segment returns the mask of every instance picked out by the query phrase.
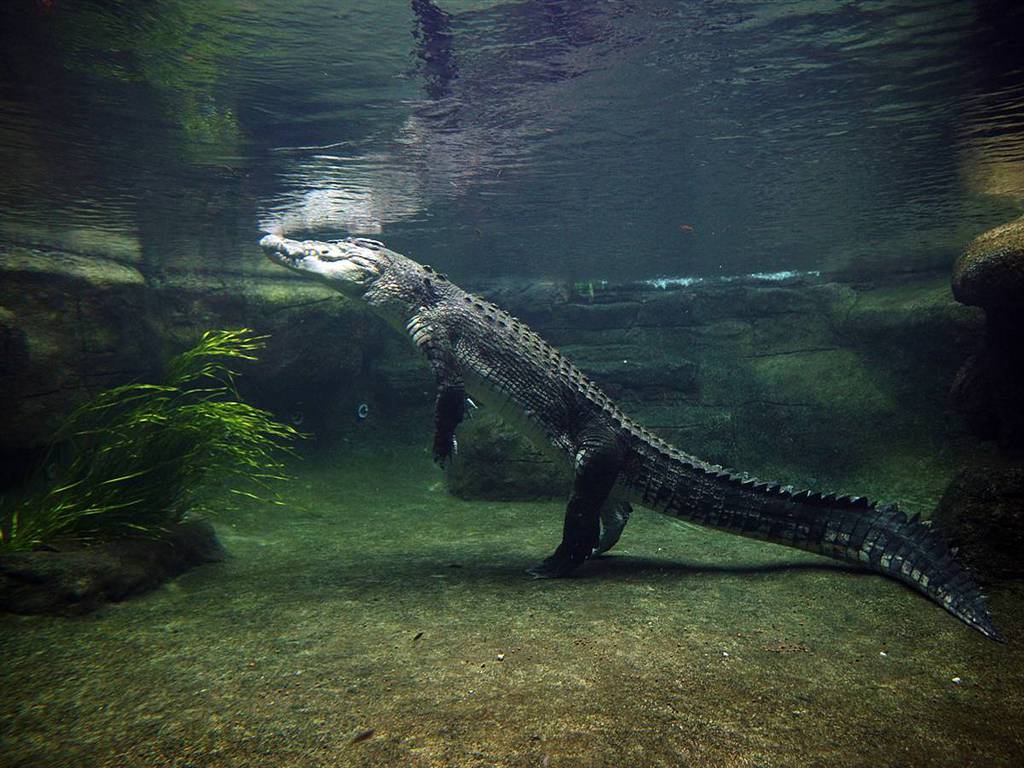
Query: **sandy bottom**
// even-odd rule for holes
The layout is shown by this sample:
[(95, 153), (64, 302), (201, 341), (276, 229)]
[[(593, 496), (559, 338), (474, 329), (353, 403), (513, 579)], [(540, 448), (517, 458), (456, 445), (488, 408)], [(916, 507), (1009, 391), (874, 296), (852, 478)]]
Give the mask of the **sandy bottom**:
[(994, 590), (991, 607), (1010, 644), (989, 642), (904, 587), (806, 554), (688, 527), (651, 513), (638, 512), (615, 551), (566, 581), (534, 581), (523, 571), (556, 546), (562, 511), (552, 503), (468, 503), (450, 499), (424, 451), (391, 449), (374, 455), (326, 454), (299, 464), (284, 507), (251, 509), (215, 520), (231, 559), (193, 571), (157, 592), (82, 618), (0, 617), (0, 766), (21, 766), (674, 766), (1021, 766), (1024, 758), (1024, 585), (1011, 583)]

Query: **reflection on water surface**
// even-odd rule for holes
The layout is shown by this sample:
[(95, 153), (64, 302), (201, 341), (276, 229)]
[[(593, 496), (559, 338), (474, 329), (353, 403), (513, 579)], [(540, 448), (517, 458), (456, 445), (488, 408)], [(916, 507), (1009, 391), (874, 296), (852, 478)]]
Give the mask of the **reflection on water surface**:
[(4, 235), (17, 241), (45, 236), (90, 244), (98, 231), (136, 240), (155, 267), (173, 266), (200, 236), (223, 259), (249, 260), (257, 228), (323, 237), (369, 233), (460, 274), (636, 278), (810, 269), (915, 269), (947, 265), (968, 237), (1018, 211), (1024, 196), (1024, 76), (1011, 32), (1024, 16), (1014, 5), (952, 2), (902, 7), (886, 4), (609, 2), (537, 0), (514, 2), (263, 3), (168, 1), (144, 4), (12, 3), (3, 12), (5, 65), (0, 83), (0, 158), (11, 181), (0, 193)]

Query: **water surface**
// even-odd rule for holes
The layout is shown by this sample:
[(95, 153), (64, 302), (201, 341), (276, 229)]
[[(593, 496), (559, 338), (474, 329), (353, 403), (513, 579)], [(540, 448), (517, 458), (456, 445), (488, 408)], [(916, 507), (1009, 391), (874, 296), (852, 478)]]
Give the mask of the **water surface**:
[(655, 0), (487, 2), (269, 3), (164, 1), (152, 3), (11, 2), (2, 13), (4, 67), (0, 76), (0, 154), (9, 182), (0, 192), (4, 228), (14, 239), (41, 230), (96, 230), (142, 241), (141, 252), (159, 268), (180, 260), (180, 230), (198, 231), (220, 259), (247, 264), (257, 230), (273, 229), (297, 236), (373, 235), (464, 277), (505, 275), (627, 279), (817, 269), (904, 271), (947, 267), (967, 238), (1019, 211), (1024, 194), (1024, 71), (1012, 32), (1024, 19), (1017, 3), (672, 2)]

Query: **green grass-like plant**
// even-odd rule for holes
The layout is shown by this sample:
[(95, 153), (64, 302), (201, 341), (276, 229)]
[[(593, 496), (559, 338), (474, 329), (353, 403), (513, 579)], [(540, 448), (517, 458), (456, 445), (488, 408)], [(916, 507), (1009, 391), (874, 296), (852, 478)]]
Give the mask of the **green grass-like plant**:
[(170, 360), (163, 384), (130, 384), (107, 390), (76, 409), (59, 429), (39, 473), (53, 473), (55, 483), (32, 482), (27, 492), (0, 509), (0, 550), (26, 550), (57, 540), (107, 539), (126, 536), (159, 536), (198, 504), (212, 482), (228, 480), (231, 493), (260, 500), (271, 482), (285, 479), (280, 455), (299, 434), (290, 426), (277, 422), (270, 413), (240, 401), (234, 382), (233, 362), (255, 360), (267, 337), (242, 329), (206, 332), (195, 347)]

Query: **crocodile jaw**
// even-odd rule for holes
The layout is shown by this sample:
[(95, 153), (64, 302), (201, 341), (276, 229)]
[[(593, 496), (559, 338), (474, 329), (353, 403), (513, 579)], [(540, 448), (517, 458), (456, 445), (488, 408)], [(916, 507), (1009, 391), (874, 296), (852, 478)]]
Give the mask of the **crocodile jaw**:
[(296, 272), (318, 279), (333, 288), (352, 297), (361, 297), (380, 276), (385, 266), (379, 253), (354, 242), (327, 243), (316, 241), (297, 241), (269, 234), (260, 239), (260, 246), (269, 260)]

